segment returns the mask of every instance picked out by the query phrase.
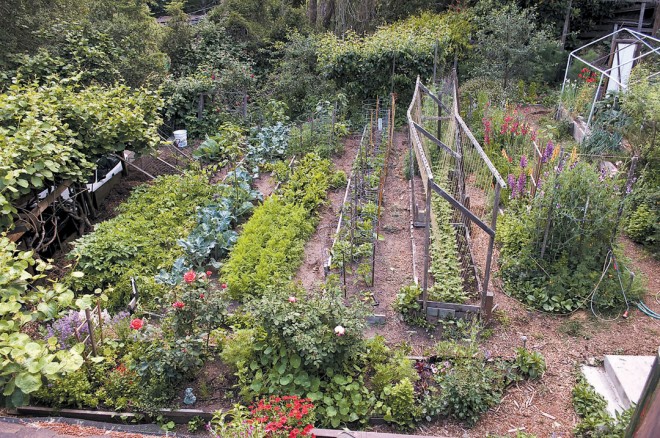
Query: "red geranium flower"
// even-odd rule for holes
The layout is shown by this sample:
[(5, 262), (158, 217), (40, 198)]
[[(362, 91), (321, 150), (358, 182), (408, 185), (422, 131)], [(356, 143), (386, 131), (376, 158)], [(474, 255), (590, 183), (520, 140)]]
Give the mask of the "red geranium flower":
[(182, 301), (177, 301), (173, 303), (172, 306), (177, 309), (183, 309), (185, 305)]
[(143, 321), (140, 319), (136, 318), (131, 321), (130, 326), (131, 329), (138, 330), (142, 328), (143, 326)]
[(212, 271), (206, 271), (206, 276), (209, 277), (212, 275)]
[(227, 288), (227, 284), (226, 283), (222, 283), (221, 286), (222, 289), (226, 289)]

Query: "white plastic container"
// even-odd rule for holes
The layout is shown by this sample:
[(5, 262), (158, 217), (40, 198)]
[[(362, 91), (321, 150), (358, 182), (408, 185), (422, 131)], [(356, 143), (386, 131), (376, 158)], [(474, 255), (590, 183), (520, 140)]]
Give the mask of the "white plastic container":
[(187, 130), (177, 130), (173, 132), (173, 133), (175, 141), (175, 144), (177, 144), (179, 148), (183, 148), (187, 147)]

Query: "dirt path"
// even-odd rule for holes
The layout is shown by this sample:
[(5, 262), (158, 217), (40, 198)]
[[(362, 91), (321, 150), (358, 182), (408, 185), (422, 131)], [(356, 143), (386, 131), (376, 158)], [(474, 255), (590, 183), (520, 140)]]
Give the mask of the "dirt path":
[[(307, 291), (317, 289), (325, 280), (323, 267), (332, 244), (345, 192), (345, 186), (329, 192), (327, 204), (319, 212), (319, 223), (313, 236), (305, 245), (305, 254), (303, 263), (299, 269), (295, 278)], [(348, 137), (344, 142), (344, 151), (332, 160), (336, 171), (342, 170), (350, 177), (351, 168), (360, 144), (360, 135), (354, 135)]]
[[(569, 317), (554, 316), (535, 311), (528, 311), (520, 302), (502, 293), (500, 280), (495, 279), (495, 303), (500, 309), (493, 336), (481, 345), (495, 356), (513, 356), (515, 347), (521, 346), (521, 336), (528, 336), (527, 347), (542, 352), (547, 362), (547, 372), (539, 382), (525, 383), (511, 388), (507, 391), (502, 403), (484, 415), (474, 428), (466, 431), (458, 425), (447, 423), (430, 428), (430, 432), (452, 436), (481, 437), (491, 434), (506, 435), (508, 430), (524, 427), (524, 431), (542, 437), (556, 436), (569, 437), (577, 419), (571, 401), (571, 390), (574, 385), (577, 367), (591, 358), (602, 360), (604, 354), (654, 355), (660, 343), (660, 321), (653, 320), (635, 309), (631, 309), (629, 318), (610, 321), (597, 319), (588, 311), (578, 312)], [(646, 304), (658, 312), (660, 305), (656, 300), (660, 288), (660, 264), (627, 238), (621, 238), (622, 243), (635, 268), (641, 272), (647, 280), (647, 291)]]

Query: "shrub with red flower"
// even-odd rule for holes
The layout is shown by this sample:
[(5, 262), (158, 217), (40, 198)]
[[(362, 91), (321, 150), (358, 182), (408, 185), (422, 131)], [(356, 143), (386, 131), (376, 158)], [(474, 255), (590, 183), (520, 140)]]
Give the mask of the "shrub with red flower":
[(578, 78), (582, 79), (586, 83), (591, 83), (595, 82), (598, 78), (598, 76), (596, 72), (592, 71), (588, 68), (584, 67), (578, 75)]
[(196, 278), (197, 277), (195, 272), (191, 270), (191, 271), (186, 272), (183, 277), (184, 281), (189, 284), (194, 282)]
[(267, 399), (259, 400), (256, 405), (250, 406), (251, 418), (248, 422), (255, 422), (264, 425), (268, 437), (277, 438), (292, 438), (299, 437), (314, 436), (311, 432), (313, 428), (314, 414), (314, 406), (310, 399), (306, 398), (302, 399), (297, 396), (272, 396)]
[(138, 330), (142, 328), (143, 326), (144, 325), (142, 320), (138, 318), (134, 319), (133, 319), (130, 324), (130, 328), (134, 330)]

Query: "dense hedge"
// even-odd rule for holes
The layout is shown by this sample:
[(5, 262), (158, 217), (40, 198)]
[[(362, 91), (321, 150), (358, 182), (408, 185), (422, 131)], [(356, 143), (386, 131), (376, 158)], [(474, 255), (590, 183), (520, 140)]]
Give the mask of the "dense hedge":
[(319, 43), (318, 52), (319, 68), (326, 77), (330, 79), (349, 96), (353, 96), (356, 103), (380, 96), (387, 96), (393, 87), (399, 95), (399, 102), (409, 103), (417, 75), (426, 78), (432, 76), (435, 46), (438, 42), (438, 59), (441, 67), (447, 61), (453, 60), (454, 55), (459, 54), (469, 47), (470, 22), (467, 13), (448, 12), (441, 15), (427, 13), (381, 28), (368, 37), (362, 37), (350, 32), (342, 39), (328, 33)]

